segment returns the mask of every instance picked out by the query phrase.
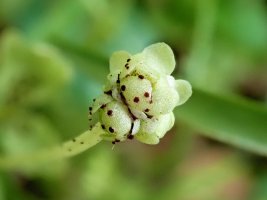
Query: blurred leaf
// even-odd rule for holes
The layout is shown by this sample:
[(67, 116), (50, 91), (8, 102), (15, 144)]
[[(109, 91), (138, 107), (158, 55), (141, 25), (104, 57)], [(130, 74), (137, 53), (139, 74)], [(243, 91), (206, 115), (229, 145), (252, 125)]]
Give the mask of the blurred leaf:
[(5, 199), (4, 196), (4, 187), (2, 186), (4, 186), (2, 182), (2, 178), (0, 174), (0, 198), (1, 200)]
[(72, 72), (67, 61), (61, 56), (57, 49), (49, 45), (40, 43), (34, 44), (24, 41), (21, 37), (19, 33), (13, 30), (8, 30), (3, 35), (0, 41), (0, 107), (8, 105), (15, 105), (28, 106), (39, 105), (48, 101), (60, 89), (72, 79)]
[(243, 200), (249, 190), (249, 183), (250, 179), (248, 171), (248, 163), (243, 162), (238, 155), (233, 154), (233, 153), (222, 148), (221, 149), (216, 147), (204, 149), (201, 147), (190, 156), (189, 154), (183, 163), (179, 165), (172, 175), (171, 184), (166, 189), (166, 191), (162, 191), (156, 196), (161, 197), (155, 199), (167, 199), (171, 195), (172, 199), (187, 200)]
[(212, 138), (225, 142), (250, 151), (267, 156), (267, 111), (266, 107), (258, 105), (252, 102), (246, 101), (243, 99), (238, 98), (228, 99), (208, 93), (195, 88), (192, 98), (184, 105), (176, 109), (175, 113), (177, 118), (199, 129), (201, 133)]

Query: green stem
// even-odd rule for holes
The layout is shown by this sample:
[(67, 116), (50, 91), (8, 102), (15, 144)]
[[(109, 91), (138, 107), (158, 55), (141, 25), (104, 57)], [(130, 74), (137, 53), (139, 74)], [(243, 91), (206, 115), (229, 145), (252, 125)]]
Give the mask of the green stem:
[(92, 147), (98, 143), (102, 140), (101, 134), (102, 134), (101, 127), (100, 129), (98, 124), (91, 130), (86, 131), (77, 137), (73, 139), (63, 143), (62, 145), (50, 148), (51, 149), (44, 149), (30, 154), (11, 156), (0, 157), (0, 169), (15, 169), (30, 168), (44, 164), (49, 162), (58, 161), (68, 157), (74, 156)]

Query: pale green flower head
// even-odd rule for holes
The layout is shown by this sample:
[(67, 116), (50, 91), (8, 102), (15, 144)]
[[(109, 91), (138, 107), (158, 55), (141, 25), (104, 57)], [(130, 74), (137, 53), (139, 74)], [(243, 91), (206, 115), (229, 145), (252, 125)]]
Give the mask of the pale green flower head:
[(104, 94), (94, 100), (93, 107), (89, 107), (89, 119), (92, 128), (98, 122), (102, 123), (102, 128), (106, 133), (102, 137), (113, 141), (113, 143), (125, 140), (127, 138), (131, 139), (135, 137), (139, 141), (149, 144), (157, 144), (167, 131), (171, 129), (174, 123), (174, 116), (172, 112), (175, 107), (186, 102), (192, 93), (192, 89), (190, 83), (184, 80), (176, 80), (170, 75), (173, 71), (175, 67), (175, 60), (174, 55), (170, 47), (164, 43), (157, 43), (145, 48), (140, 54), (132, 55), (125, 51), (114, 52), (110, 59), (110, 73), (108, 76), (108, 82), (104, 88)]

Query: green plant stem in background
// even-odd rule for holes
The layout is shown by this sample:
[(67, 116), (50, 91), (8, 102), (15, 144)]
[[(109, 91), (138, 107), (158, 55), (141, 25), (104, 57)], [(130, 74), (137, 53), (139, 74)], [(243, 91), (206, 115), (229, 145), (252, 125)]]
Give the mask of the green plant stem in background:
[(266, 122), (267, 118), (267, 111), (266, 107), (260, 105), (240, 98), (224, 98), (195, 88), (191, 99), (182, 107), (175, 110), (175, 114), (177, 118), (187, 123), (201, 131), (202, 134), (215, 139), (262, 155), (267, 156), (267, 126)]
[(62, 160), (62, 159), (76, 155), (92, 147), (97, 144), (102, 140), (101, 136), (102, 132), (98, 125), (91, 130), (86, 131), (77, 137), (71, 140), (66, 142), (59, 146), (49, 148), (34, 152), (30, 154), (26, 154), (7, 156), (0, 156), (0, 169), (22, 169), (31, 168), (45, 164)]

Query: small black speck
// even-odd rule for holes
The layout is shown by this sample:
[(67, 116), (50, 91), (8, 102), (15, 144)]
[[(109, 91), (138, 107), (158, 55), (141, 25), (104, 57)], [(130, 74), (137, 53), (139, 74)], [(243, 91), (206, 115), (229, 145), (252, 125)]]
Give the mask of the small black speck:
[(124, 85), (122, 85), (121, 88), (122, 91), (125, 91), (126, 90), (126, 86)]
[(84, 144), (84, 142), (80, 142), (80, 144)]
[(144, 96), (148, 98), (150, 96), (148, 92), (146, 92), (145, 91)]
[(115, 144), (117, 142), (113, 141), (112, 140), (112, 144)]
[(130, 134), (126, 137), (131, 140), (134, 139), (134, 136)]
[(103, 104), (100, 108), (102, 109), (106, 107), (106, 104)]
[(108, 110), (107, 115), (112, 116), (113, 112), (112, 110)]
[(76, 139), (75, 138), (71, 141), (76, 142)]
[(105, 125), (101, 125), (102, 129), (105, 129)]
[(127, 59), (127, 63), (128, 62), (132, 59), (128, 58), (130, 59)]
[(150, 119), (154, 117), (151, 115), (146, 114), (147, 118)]
[(135, 97), (134, 100), (135, 103), (138, 103), (139, 102), (139, 98), (137, 97)]
[(92, 107), (89, 107), (89, 111), (92, 111)]
[(149, 109), (148, 108), (143, 111), (148, 112), (149, 112)]
[(103, 92), (108, 95), (112, 96), (112, 90), (110, 90), (108, 91)]
[(144, 76), (143, 75), (139, 75), (138, 78), (140, 79), (144, 79)]
[(111, 127), (109, 127), (109, 131), (112, 133), (114, 133), (114, 129)]
[(120, 142), (120, 140), (116, 139), (115, 138), (115, 142)]
[(93, 102), (97, 101), (95, 100), (97, 99), (93, 99)]

